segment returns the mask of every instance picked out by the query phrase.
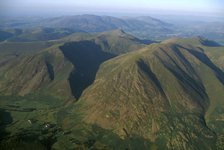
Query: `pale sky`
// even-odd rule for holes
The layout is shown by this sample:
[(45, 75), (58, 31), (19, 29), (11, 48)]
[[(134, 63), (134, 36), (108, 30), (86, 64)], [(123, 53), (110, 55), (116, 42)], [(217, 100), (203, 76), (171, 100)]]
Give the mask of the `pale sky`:
[(21, 0), (0, 0), (0, 5), (1, 13), (10, 14), (33, 14), (56, 13), (60, 14), (61, 13), (73, 13), (77, 12), (90, 13), (95, 11), (102, 12), (120, 12), (145, 13), (154, 11), (158, 11), (165, 12), (170, 11), (178, 13), (178, 12), (203, 13), (215, 13), (224, 14), (224, 0), (78, 0)]

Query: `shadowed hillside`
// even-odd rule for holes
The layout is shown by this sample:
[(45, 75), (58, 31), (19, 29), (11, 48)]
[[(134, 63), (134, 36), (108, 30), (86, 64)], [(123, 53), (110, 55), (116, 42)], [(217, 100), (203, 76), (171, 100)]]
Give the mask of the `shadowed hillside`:
[(95, 78), (96, 73), (98, 70), (100, 64), (105, 61), (115, 56), (109, 53), (104, 52), (100, 46), (96, 44), (92, 41), (83, 41), (79, 42), (75, 42), (67, 43), (59, 48), (61, 49), (61, 50), (66, 58), (73, 64), (74, 68), (74, 69), (70, 74), (69, 78), (68, 78), (72, 92), (76, 99), (78, 99), (82, 93), (85, 88), (92, 84)]

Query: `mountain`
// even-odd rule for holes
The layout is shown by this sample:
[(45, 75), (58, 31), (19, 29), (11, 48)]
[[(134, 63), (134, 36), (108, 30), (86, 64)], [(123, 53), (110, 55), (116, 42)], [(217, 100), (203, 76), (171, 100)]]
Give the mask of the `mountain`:
[(163, 34), (173, 33), (171, 29), (172, 25), (150, 17), (127, 18), (119, 18), (108, 16), (83, 15), (77, 15), (79, 16), (60, 17), (47, 20), (43, 24), (43, 26), (58, 27), (68, 28), (72, 29), (75, 28), (83, 31), (92, 32), (100, 32), (117, 29), (121, 29), (138, 37), (144, 38), (146, 36), (143, 34), (149, 33), (153, 36), (160, 36)]
[(124, 20), (118, 18), (107, 16), (86, 15), (85, 15), (79, 15), (75, 16), (66, 16), (54, 18), (43, 20), (42, 25), (44, 26), (57, 27), (75, 29), (73, 28), (88, 32), (99, 32), (111, 30), (116, 29), (119, 27), (126, 26), (128, 26), (128, 24), (126, 24)]
[(75, 32), (77, 31), (75, 31), (70, 29), (66, 29), (58, 28), (57, 29), (53, 28), (45, 28), (37, 27), (39, 28), (23, 30), (21, 34), (9, 39), (8, 41), (18, 41), (22, 42), (22, 41), (26, 42), (33, 41), (41, 41), (54, 40), (59, 39), (66, 36), (71, 34)]
[(209, 39), (211, 39), (223, 44), (224, 35), (222, 31), (224, 30), (224, 25), (222, 21), (211, 21), (204, 19), (201, 20), (203, 21), (188, 21), (181, 19), (182, 20), (175, 21), (171, 21), (173, 25), (174, 23), (175, 25), (176, 31), (174, 32), (178, 33), (176, 34), (182, 37), (188, 37), (197, 36), (199, 35), (205, 37)]
[(93, 82), (97, 70), (100, 64), (104, 61), (110, 58), (123, 53), (127, 53), (128, 51), (132, 51), (145, 46), (144, 42), (119, 30), (114, 30), (116, 31), (105, 32), (101, 34), (92, 35), (92, 38), (86, 38), (85, 40), (78, 38), (88, 35), (87, 33), (80, 33), (72, 35), (57, 41), (41, 42), (5, 42), (0, 44), (1, 57), (0, 66), (1, 71), (0, 92), (7, 95), (14, 94), (22, 95), (23, 96), (30, 93), (44, 93), (64, 99), (72, 99), (73, 96), (78, 99), (82, 91)]
[(117, 55), (125, 53), (132, 51), (138, 50), (138, 49), (143, 47), (147, 44), (155, 43), (157, 41), (147, 40), (142, 40), (135, 37), (130, 34), (127, 33), (120, 29), (118, 29), (114, 30), (105, 32), (90, 34), (92, 33), (83, 33), (83, 32), (72, 34), (62, 39), (64, 41), (75, 41), (90, 40), (94, 41), (98, 44), (103, 47), (104, 51), (112, 53)]
[(0, 32), (2, 37), (1, 37), (0, 41), (4, 41), (5, 40), (13, 42), (26, 42), (39, 41), (56, 40), (69, 35), (73, 33), (80, 32), (82, 31), (71, 30), (73, 29), (59, 28), (54, 28), (38, 27), (34, 27), (36, 28), (26, 29), (6, 29)]
[(141, 16), (134, 18), (141, 21), (143, 21), (149, 24), (161, 26), (161, 25), (166, 26), (172, 26), (172, 24), (167, 23), (158, 19), (148, 16)]
[[(206, 45), (207, 41), (200, 38), (192, 39), (173, 39), (165, 41), (159, 44), (152, 44), (137, 51), (116, 57), (107, 61), (101, 65), (93, 84), (85, 90), (78, 102), (79, 112), (72, 112), (81, 115), (83, 121), (89, 124), (96, 125), (104, 129), (109, 130), (123, 139), (133, 140), (137, 137), (142, 137), (142, 141), (149, 142), (141, 149), (221, 149), (223, 145), (223, 117), (224, 103), (223, 99), (224, 95), (224, 72), (210, 60), (206, 53), (205, 49), (214, 48), (218, 48)], [(122, 145), (114, 145), (116, 149), (120, 149)]]
[[(18, 37), (17, 36), (12, 40), (39, 40), (38, 37), (42, 40), (45, 39), (49, 40), (59, 38), (72, 32), (89, 32), (94, 33), (99, 32), (103, 32), (117, 29), (121, 29), (141, 39), (148, 39), (160, 41), (170, 38), (175, 37), (185, 37), (190, 38), (199, 35), (218, 42), (224, 44), (223, 37), (223, 22), (216, 19), (216, 21), (208, 20), (200, 16), (196, 17), (197, 19), (191, 17), (186, 20), (187, 16), (183, 17), (173, 16), (166, 17), (168, 16), (155, 15), (159, 18), (154, 18), (149, 16), (125, 17), (101, 16), (87, 14), (83, 15), (63, 16), (46, 18), (36, 17), (6, 18), (2, 18), (2, 21), (0, 23), (0, 29), (3, 33), (0, 37), (0, 42), (12, 37), (11, 36), (12, 32), (14, 37), (14, 32), (8, 30), (21, 30), (25, 34)], [(36, 30), (37, 33), (28, 32), (31, 30)]]
[[(64, 16), (58, 17), (47, 18), (43, 19), (41, 18), (33, 19), (11, 20), (7, 20), (2, 23), (3, 29), (12, 28), (28, 29), (31, 28), (41, 28), (50, 30), (57, 29), (56, 31), (50, 31), (52, 32), (47, 31), (49, 35), (44, 34), (47, 38), (58, 30), (63, 29), (88, 32), (94, 33), (99, 32), (103, 32), (117, 29), (121, 29), (140, 38), (145, 38), (149, 39), (150, 38), (158, 40), (158, 37), (166, 37), (167, 34), (173, 34), (172, 25), (156, 19), (150, 17), (146, 17), (120, 18), (109, 16), (101, 16), (85, 14), (85, 15)], [(31, 33), (26, 36), (38, 36)], [(25, 35), (21, 37), (26, 37)]]
[[(136, 50), (144, 46), (149, 41), (142, 41), (120, 30), (113, 31), (96, 34), (91, 34), (82, 32), (76, 33), (55, 41), (10, 42), (6, 41), (0, 43), (0, 98), (1, 102), (0, 109), (0, 149), (30, 149), (32, 146), (35, 149), (50, 149), (57, 140), (58, 136), (63, 137), (64, 133), (69, 132), (61, 128), (62, 124), (66, 125), (65, 116), (73, 103), (79, 99), (82, 93), (88, 86), (92, 84), (99, 67), (104, 61), (121, 54)], [(120, 47), (121, 43), (126, 44), (127, 47)]]
[(158, 43), (148, 40), (141, 40), (120, 29), (98, 33), (76, 32), (55, 40), (43, 41), (20, 42), (6, 41), (0, 43), (0, 98), (1, 102), (0, 109), (0, 149), (29, 149), (35, 147), (34, 149), (185, 149), (222, 149), (224, 144), (223, 118), (224, 114), (224, 92), (223, 51), (224, 47), (214, 42), (201, 37), (189, 38), (173, 38)]
[(0, 29), (0, 42), (5, 40), (13, 36), (13, 34), (9, 33), (11, 32), (1, 31)]
[(219, 68), (223, 70), (224, 68), (224, 64), (223, 53), (224, 55), (223, 47), (219, 43), (206, 39), (202, 37), (198, 36), (199, 37), (184, 39), (184, 40), (179, 38), (175, 38), (163, 41), (163, 43), (170, 42), (178, 43), (181, 44), (185, 43), (186, 44), (192, 45), (192, 44), (196, 47), (201, 47), (213, 63), (217, 65)]

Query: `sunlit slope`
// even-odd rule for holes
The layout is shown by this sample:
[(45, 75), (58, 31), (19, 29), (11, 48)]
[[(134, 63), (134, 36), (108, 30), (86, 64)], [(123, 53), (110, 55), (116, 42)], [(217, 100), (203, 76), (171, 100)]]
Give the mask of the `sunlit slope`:
[(200, 37), (194, 37), (196, 38), (188, 39), (179, 39), (175, 38), (164, 41), (161, 43), (166, 43), (168, 42), (173, 43), (171, 42), (182, 44), (195, 46), (193, 47), (199, 47), (204, 51), (211, 61), (221, 69), (224, 70), (224, 47), (213, 41), (211, 41), (207, 39)]
[[(82, 93), (83, 90), (91, 84), (95, 78), (95, 75), (101, 63), (117, 55), (138, 49), (145, 46), (144, 42), (119, 30), (107, 32), (104, 33), (92, 35), (92, 38), (86, 38), (87, 33), (78, 33), (57, 41), (43, 42), (5, 42), (0, 44), (0, 52), (1, 50), (0, 59), (0, 90), (1, 94), (11, 95), (12, 94), (25, 96), (26, 94), (37, 93), (51, 95), (65, 100), (74, 98), (78, 99)], [(83, 40), (82, 37), (85, 37)]]
[[(210, 82), (210, 84), (206, 84), (204, 85), (208, 88), (207, 91), (209, 94), (212, 107), (214, 103), (215, 102), (218, 108), (219, 104), (223, 103), (223, 91), (218, 88), (221, 82), (222, 84), (224, 79), (223, 76), (221, 76), (219, 75), (223, 73), (223, 67), (224, 61), (223, 57), (224, 53), (224, 47), (213, 41), (200, 37), (194, 37), (196, 38), (188, 39), (173, 39), (167, 40), (161, 43), (175, 43), (181, 45), (186, 45), (192, 48), (195, 47), (196, 47), (206, 54), (206, 57), (202, 57), (201, 59), (206, 65), (211, 67), (215, 69), (215, 72), (214, 72), (217, 78), (219, 79), (220, 83), (215, 82)], [(211, 106), (207, 114), (210, 114), (211, 110)], [(208, 74), (206, 73), (203, 75), (205, 76)], [(209, 80), (214, 80), (212, 79), (211, 79)]]
[[(140, 136), (151, 141), (156, 148), (181, 149), (214, 149), (218, 147), (222, 147), (223, 137), (222, 117), (224, 116), (223, 111), (216, 110), (223, 110), (224, 106), (224, 81), (224, 74), (208, 57), (204, 52), (203, 47), (199, 47), (189, 43), (187, 39), (182, 39), (183, 43), (172, 40), (164, 42), (160, 44), (153, 44), (138, 51), (117, 57), (102, 64), (97, 74), (96, 79), (92, 85), (87, 89), (81, 97), (79, 103), (82, 107), (81, 113), (85, 122), (98, 125), (103, 128), (111, 130), (122, 138)], [(190, 39), (196, 43), (202, 43), (194, 39)]]
[(224, 70), (224, 47), (222, 46), (218, 46), (220, 47), (208, 47), (204, 48), (206, 53), (211, 60), (219, 67), (220, 67), (220, 69)]
[(70, 88), (67, 84), (66, 78), (68, 77), (72, 69), (72, 64), (67, 60), (65, 58), (63, 54), (57, 46), (54, 46), (44, 51), (38, 52), (38, 53), (15, 57), (11, 59), (7, 60), (6, 64), (1, 67), (1, 94), (14, 94), (25, 95), (33, 92), (48, 93), (57, 93), (57, 95), (63, 96), (68, 98), (66, 93), (69, 93)]

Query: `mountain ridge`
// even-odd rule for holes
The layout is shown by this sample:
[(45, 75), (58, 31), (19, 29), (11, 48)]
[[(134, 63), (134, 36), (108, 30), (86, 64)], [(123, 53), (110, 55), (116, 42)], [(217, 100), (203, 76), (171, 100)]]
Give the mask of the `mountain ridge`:
[[(215, 96), (210, 86), (216, 84), (216, 90), (220, 91), (224, 91), (224, 85), (220, 79), (219, 75), (224, 79), (223, 73), (213, 65), (206, 61), (207, 57), (203, 50), (192, 45), (176, 45), (168, 43), (166, 44), (153, 44), (140, 50), (117, 57), (102, 64), (97, 74), (96, 79), (92, 85), (84, 92), (80, 99), (82, 106), (83, 121), (92, 124), (96, 124), (103, 128), (110, 130), (124, 138), (136, 135), (140, 135), (152, 142), (158, 143), (163, 138), (167, 149), (188, 149), (184, 146), (188, 143), (195, 143), (188, 145), (192, 149), (212, 149), (217, 146), (215, 141), (216, 136), (209, 127), (214, 118), (219, 117), (211, 113), (216, 109), (223, 106), (223, 94), (216, 92), (219, 96)], [(184, 135), (181, 133), (184, 128), (188, 131)], [(166, 135), (175, 131), (176, 135)], [(201, 132), (195, 131), (198, 128)], [(203, 140), (201, 142), (200, 136)]]
[(125, 149), (129, 148), (138, 149), (222, 149), (224, 141), (223, 135), (224, 97), (223, 47), (201, 37), (172, 39), (160, 42), (143, 41), (119, 29), (101, 33), (92, 33), (80, 32), (72, 34), (55, 41), (13, 42), (0, 42), (0, 96), (1, 102), (0, 115), (8, 116), (8, 120), (0, 118), (0, 123), (3, 122), (1, 131), (4, 135), (0, 147), (6, 143), (15, 147), (14, 139), (24, 139), (21, 144), (28, 139), (48, 147), (55, 149), (93, 148), (100, 149)]
[[(62, 98), (64, 92), (64, 99), (73, 99), (70, 91), (71, 81), (72, 72), (77, 72), (76, 68), (79, 68), (78, 73), (79, 78), (75, 79), (75, 83), (84, 80), (88, 80), (88, 84), (84, 86), (84, 87), (91, 83), (94, 79), (94, 75), (96, 72), (99, 65), (104, 61), (110, 58), (145, 46), (144, 42), (119, 30), (111, 31), (100, 34), (92, 34), (90, 37), (88, 33), (76, 33), (60, 40), (52, 42), (30, 42), (20, 43), (10, 42), (2, 43), (0, 46), (2, 55), (6, 60), (0, 61), (0, 67), (5, 69), (2, 73), (3, 80), (0, 81), (1, 83), (0, 91), (3, 93), (19, 93), (19, 95), (25, 95), (31, 92), (37, 91), (45, 89), (49, 93), (55, 94), (61, 98)], [(17, 51), (18, 46), (13, 46), (16, 45), (23, 45), (24, 51)], [(15, 59), (7, 59), (8, 55), (15, 55)], [(35, 50), (31, 51), (32, 47), (36, 45), (41, 45)], [(78, 99), (80, 94), (75, 94), (75, 99)], [(79, 93), (84, 89), (82, 88), (76, 90)], [(82, 79), (83, 73), (86, 78)], [(79, 37), (84, 37), (84, 39), (79, 39)], [(78, 56), (82, 57), (84, 59), (80, 59)], [(76, 93), (73, 89), (73, 94)], [(125, 46), (119, 46), (123, 44)], [(20, 82), (17, 82), (18, 78)], [(83, 88), (83, 85), (79, 86)], [(7, 50), (4, 49), (6, 46)]]

